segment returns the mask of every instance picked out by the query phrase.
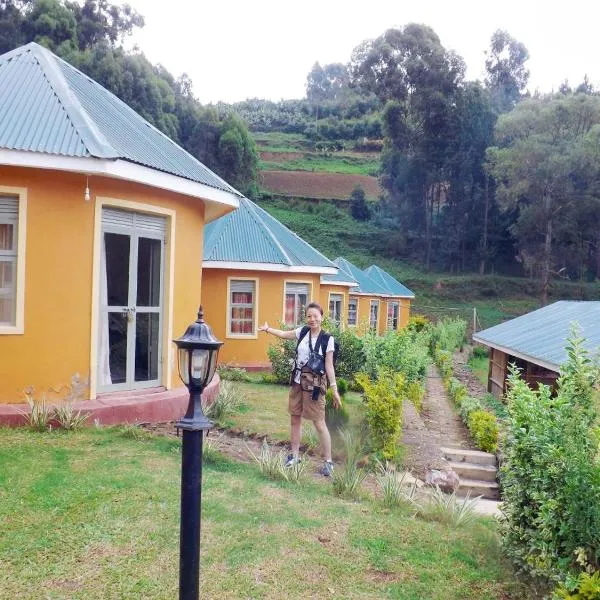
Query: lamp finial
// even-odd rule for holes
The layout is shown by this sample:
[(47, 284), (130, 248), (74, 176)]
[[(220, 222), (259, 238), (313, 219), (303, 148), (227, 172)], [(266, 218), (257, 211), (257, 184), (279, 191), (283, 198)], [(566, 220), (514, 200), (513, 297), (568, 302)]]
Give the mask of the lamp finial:
[(202, 305), (200, 305), (198, 310), (197, 317), (197, 323), (204, 323), (204, 314)]

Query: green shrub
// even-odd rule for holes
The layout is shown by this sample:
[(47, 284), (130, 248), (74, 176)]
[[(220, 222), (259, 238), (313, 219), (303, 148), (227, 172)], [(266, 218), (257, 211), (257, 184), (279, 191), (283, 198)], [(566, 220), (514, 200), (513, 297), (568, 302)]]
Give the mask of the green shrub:
[(434, 360), (437, 366), (441, 373), (443, 379), (446, 381), (451, 377), (453, 373), (452, 358), (452, 353), (449, 351), (440, 349), (436, 347), (434, 350)]
[(467, 421), (467, 425), (472, 436), (477, 446), (484, 452), (495, 452), (498, 447), (498, 435), (499, 433), (497, 421), (494, 415), (484, 410), (474, 410), (468, 416)]
[(454, 319), (444, 318), (437, 322), (434, 326), (430, 328), (430, 339), (431, 349), (439, 348), (441, 350), (452, 352), (464, 345), (466, 337), (466, 329), (467, 325), (465, 321), (459, 318)]
[(336, 382), (339, 395), (343, 398), (346, 394), (349, 388), (349, 386), (348, 381), (343, 378), (337, 378)]
[(210, 402), (203, 402), (203, 409), (206, 416), (220, 425), (224, 425), (226, 417), (235, 412), (243, 402), (243, 397), (239, 389), (232, 382), (222, 381), (218, 395)]
[(482, 403), (493, 412), (500, 421), (505, 421), (508, 417), (508, 413), (506, 405), (501, 401), (497, 399), (494, 395), (490, 393), (486, 393), (482, 399)]
[(288, 340), (278, 339), (275, 344), (269, 345), (267, 353), (272, 365), (272, 373), (277, 383), (284, 384), (289, 384), (295, 356), (296, 344), (296, 339)]
[(248, 382), (252, 380), (248, 375), (245, 369), (225, 364), (218, 366), (218, 374), (222, 380), (233, 381), (237, 381)]
[(421, 413), (423, 408), (423, 402), (426, 392), (425, 386), (421, 382), (413, 381), (408, 384), (406, 392), (407, 397), (412, 403), (417, 411), (417, 412)]
[(372, 378), (376, 378), (379, 369), (385, 369), (402, 374), (408, 382), (421, 381), (425, 378), (427, 368), (431, 361), (428, 350), (428, 333), (411, 331), (405, 328), (397, 332), (389, 330), (384, 336), (378, 336), (372, 332), (364, 336), (364, 343), (365, 359), (362, 369)]
[(272, 373), (262, 373), (261, 376), (262, 383), (269, 384), (277, 384), (278, 380), (276, 376)]
[(361, 445), (359, 441), (355, 440), (349, 431), (343, 431), (342, 436), (344, 447), (344, 460), (341, 466), (335, 469), (332, 478), (332, 485), (334, 493), (340, 497), (351, 498), (356, 498), (359, 493), (360, 486), (367, 474), (366, 470), (358, 466), (358, 459), (361, 454)]
[(510, 374), (507, 400), (509, 415), (501, 476), (503, 488), (503, 516), (499, 524), (505, 551), (519, 569), (547, 583), (566, 581), (584, 570), (578, 557), (584, 555), (587, 568), (597, 572), (600, 568), (600, 466), (598, 462), (599, 441), (597, 433), (598, 412), (593, 399), (593, 370), (581, 339), (572, 333), (568, 343), (568, 360), (562, 369), (555, 398), (547, 386), (540, 386), (538, 390), (531, 390), (513, 367)]
[(425, 315), (417, 314), (413, 314), (409, 319), (407, 324), (407, 328), (415, 331), (419, 332), (428, 327), (430, 323), (429, 319)]
[(476, 358), (488, 358), (489, 354), (487, 347), (477, 345), (473, 347), (472, 352), (472, 356)]
[(585, 572), (580, 573), (578, 577), (573, 581), (568, 581), (559, 585), (552, 596), (553, 600), (598, 600), (600, 597), (600, 570), (592, 574)]
[(57, 422), (60, 427), (65, 430), (72, 431), (79, 429), (83, 426), (89, 417), (89, 414), (83, 414), (79, 411), (75, 410), (72, 402), (64, 402), (54, 406), (52, 413), (52, 419)]
[(393, 460), (397, 455), (397, 446), (402, 427), (402, 403), (406, 393), (406, 380), (402, 374), (381, 370), (378, 377), (374, 382), (368, 375), (361, 373), (356, 376), (357, 381), (362, 387), (364, 391), (363, 398), (366, 407), (365, 415), (373, 448), (385, 460)]
[(51, 408), (46, 401), (46, 395), (43, 393), (39, 400), (35, 398), (33, 389), (27, 390), (29, 391), (24, 392), (26, 400), (30, 410), (27, 413), (23, 412), (23, 416), (25, 417), (27, 427), (34, 431), (46, 431), (49, 427), (51, 416)]
[(450, 397), (456, 405), (461, 406), (462, 402), (468, 395), (468, 391), (466, 387), (459, 380), (454, 377), (450, 377), (446, 385), (448, 393)]
[(475, 411), (482, 411), (483, 409), (482, 402), (477, 398), (469, 397), (465, 397), (461, 403), (459, 412), (462, 420), (466, 425), (468, 422), (468, 418), (471, 413)]

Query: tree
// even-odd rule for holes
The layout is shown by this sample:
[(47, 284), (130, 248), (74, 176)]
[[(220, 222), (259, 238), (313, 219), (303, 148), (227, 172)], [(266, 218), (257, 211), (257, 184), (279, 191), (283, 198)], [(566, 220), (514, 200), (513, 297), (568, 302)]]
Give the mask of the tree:
[(351, 216), (355, 219), (361, 221), (369, 220), (370, 215), (369, 208), (366, 201), (366, 197), (364, 189), (358, 184), (351, 193), (349, 200)]
[(551, 276), (555, 271), (555, 246), (564, 244), (565, 223), (575, 219), (584, 205), (584, 200), (596, 199), (598, 168), (594, 157), (600, 157), (600, 97), (581, 94), (565, 96), (559, 94), (538, 99), (523, 100), (511, 112), (501, 116), (496, 124), (496, 137), (498, 145), (487, 150), (489, 172), (496, 179), (497, 197), (504, 209), (518, 209), (518, 217), (512, 228), (523, 261), (528, 261), (541, 272), (541, 300), (547, 304)]
[(401, 29), (391, 29), (375, 40), (364, 42), (354, 50), (351, 61), (351, 68), (354, 84), (376, 94), (382, 102), (387, 102), (384, 112), (385, 147), (382, 157), (382, 184), (405, 222), (414, 228), (417, 235), (424, 237), (424, 262), (427, 269), (431, 264), (434, 223), (437, 208), (438, 213), (448, 175), (447, 171), (449, 154), (456, 132), (456, 97), (464, 72), (464, 61), (454, 53), (446, 50), (433, 30), (424, 25), (410, 24)]
[(488, 57), (485, 62), (487, 74), (486, 83), (491, 91), (495, 104), (500, 112), (506, 112), (512, 109), (520, 99), (529, 79), (529, 72), (524, 65), (529, 58), (529, 54), (525, 46), (503, 30), (497, 30), (492, 35)]

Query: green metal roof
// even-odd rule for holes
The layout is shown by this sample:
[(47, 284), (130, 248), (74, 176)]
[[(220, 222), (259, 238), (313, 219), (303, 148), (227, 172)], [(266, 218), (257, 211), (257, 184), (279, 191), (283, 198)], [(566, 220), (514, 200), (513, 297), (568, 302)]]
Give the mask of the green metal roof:
[(286, 267), (315, 268), (315, 272), (330, 273), (337, 273), (337, 267), (331, 261), (261, 208), (247, 198), (241, 197), (239, 209), (207, 225), (205, 229), (204, 262), (241, 263), (261, 265), (279, 265)]
[(333, 285), (337, 284), (341, 285), (345, 284), (347, 285), (351, 283), (353, 288), (359, 284), (351, 277), (340, 269), (336, 274), (329, 274), (321, 276), (321, 284), (328, 284)]
[(46, 49), (33, 42), (0, 56), (0, 148), (71, 157), (87, 157), (116, 160), (121, 159), (180, 177), (240, 196), (238, 192), (106, 89)]
[(557, 372), (567, 359), (566, 346), (572, 324), (578, 322), (581, 336), (585, 338), (584, 347), (593, 353), (600, 350), (600, 301), (559, 301), (529, 313), (476, 333), (472, 336), (474, 341), (490, 346)]
[(333, 261), (343, 273), (358, 283), (357, 287), (350, 290), (351, 292), (385, 296), (389, 296), (390, 295), (387, 289), (371, 278), (357, 267), (342, 257), (338, 257)]
[(370, 265), (364, 272), (372, 279), (387, 289), (390, 295), (395, 296), (411, 298), (414, 298), (414, 293), (406, 287), (384, 270), (375, 265)]

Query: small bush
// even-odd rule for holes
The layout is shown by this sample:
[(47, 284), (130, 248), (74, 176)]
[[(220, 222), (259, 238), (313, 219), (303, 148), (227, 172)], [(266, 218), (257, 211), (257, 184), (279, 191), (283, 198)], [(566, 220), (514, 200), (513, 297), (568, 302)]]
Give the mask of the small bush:
[(475, 410), (469, 414), (467, 421), (467, 425), (476, 444), (482, 451), (489, 452), (496, 452), (498, 445), (498, 439), (499, 431), (496, 418), (489, 412), (482, 410)]
[(233, 381), (250, 382), (251, 380), (247, 373), (244, 369), (225, 364), (218, 367), (218, 374), (222, 380)]
[(432, 492), (428, 502), (424, 503), (418, 512), (419, 516), (429, 520), (434, 520), (455, 527), (460, 527), (471, 524), (477, 519), (477, 515), (475, 507), (479, 498), (471, 499), (469, 494), (463, 498), (457, 497), (455, 493), (449, 494), (444, 494), (437, 486)]
[(333, 407), (333, 394), (331, 388), (329, 388), (326, 393), (325, 418), (328, 428), (333, 429), (341, 429), (345, 427), (349, 421), (349, 414), (342, 399), (342, 405), (337, 409)]
[(472, 352), (472, 356), (476, 358), (488, 358), (489, 354), (489, 352), (487, 348), (482, 346), (473, 346)]
[(266, 384), (277, 384), (278, 382), (277, 376), (272, 373), (262, 373), (261, 376), (262, 382)]
[(349, 384), (346, 380), (342, 378), (338, 378), (336, 381), (339, 395), (343, 398), (346, 394), (349, 388)]
[(278, 339), (275, 344), (271, 344), (268, 348), (267, 353), (272, 366), (272, 373), (275, 378), (277, 383), (284, 384), (289, 384), (295, 357), (296, 343), (296, 339), (288, 340)]
[(402, 427), (402, 403), (406, 393), (406, 381), (402, 374), (385, 371), (380, 371), (379, 376), (374, 382), (364, 373), (357, 375), (356, 380), (364, 389), (363, 400), (366, 406), (365, 415), (369, 428), (369, 432), (374, 450), (380, 453), (384, 460), (394, 460), (398, 451), (397, 446)]
[(482, 411), (483, 407), (481, 401), (477, 398), (470, 397), (466, 397), (462, 402), (459, 411), (461, 418), (465, 424), (467, 424), (469, 415), (475, 411)]
[(410, 318), (407, 324), (407, 328), (415, 331), (419, 332), (428, 327), (430, 323), (429, 319), (425, 315), (417, 314), (413, 314)]
[(285, 481), (293, 483), (298, 483), (303, 479), (307, 463), (307, 460), (302, 459), (290, 467), (285, 467), (286, 457), (285, 453), (281, 451), (277, 452), (271, 450), (266, 440), (263, 440), (260, 453), (256, 455), (248, 448), (247, 448), (250, 455), (257, 464), (261, 473), (271, 479)]
[(437, 348), (451, 353), (464, 345), (466, 337), (466, 329), (467, 325), (465, 321), (459, 318), (455, 319), (444, 318), (436, 323), (431, 329), (430, 337), (431, 349)]
[(377, 473), (376, 480), (382, 493), (383, 504), (388, 508), (392, 508), (400, 506), (414, 506), (417, 489), (417, 484), (416, 480), (412, 485), (408, 486), (404, 483), (408, 473), (406, 471), (400, 474), (394, 469), (390, 469), (387, 463), (385, 465), (378, 460), (377, 467)]
[(226, 417), (236, 411), (242, 403), (243, 399), (238, 388), (228, 381), (222, 381), (219, 393), (211, 403), (203, 401), (203, 409), (206, 416), (219, 424), (223, 424)]
[(305, 445), (307, 453), (317, 448), (320, 442), (318, 435), (312, 426), (307, 427), (303, 427), (302, 432), (302, 443)]
[(223, 457), (221, 450), (222, 446), (222, 438), (224, 434), (221, 434), (218, 438), (213, 435), (206, 435), (203, 442), (203, 454), (202, 458), (204, 463), (209, 464), (215, 464), (221, 461)]
[(408, 398), (412, 403), (417, 411), (417, 412), (421, 413), (423, 408), (423, 402), (426, 392), (424, 385), (420, 382), (414, 381), (407, 385), (407, 389), (406, 393)]
[(576, 579), (560, 584), (553, 594), (552, 599), (555, 600), (598, 600), (600, 597), (600, 570), (592, 574), (585, 572), (580, 573)]
[(457, 379), (453, 377), (450, 377), (447, 383), (447, 390), (450, 397), (456, 405), (461, 406), (462, 402), (468, 395), (468, 391), (466, 387)]
[(335, 468), (332, 478), (333, 490), (336, 495), (347, 498), (356, 498), (359, 492), (360, 486), (367, 474), (366, 470), (358, 467), (358, 459), (361, 453), (361, 445), (353, 437), (349, 431), (343, 431), (342, 436), (344, 447), (345, 458), (343, 464), (343, 468)]
[(89, 417), (89, 414), (82, 414), (81, 411), (75, 411), (72, 402), (65, 402), (55, 406), (52, 412), (52, 419), (57, 422), (62, 429), (69, 430), (76, 430), (81, 428)]
[(49, 427), (49, 423), (51, 419), (51, 409), (46, 400), (46, 396), (44, 393), (39, 400), (35, 398), (33, 390), (29, 390), (24, 392), (27, 404), (29, 405), (30, 411), (27, 413), (23, 413), (28, 428), (34, 431), (46, 431)]

